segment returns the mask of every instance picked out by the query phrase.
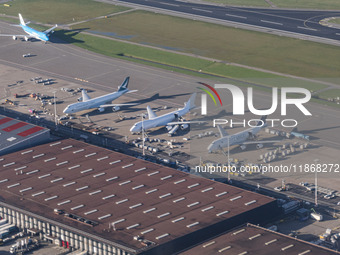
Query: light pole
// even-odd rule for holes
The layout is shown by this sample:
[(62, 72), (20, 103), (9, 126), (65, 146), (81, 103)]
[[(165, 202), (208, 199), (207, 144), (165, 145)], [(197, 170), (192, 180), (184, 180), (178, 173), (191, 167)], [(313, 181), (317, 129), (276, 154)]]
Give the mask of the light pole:
[(319, 160), (320, 159), (314, 159), (315, 165), (315, 207), (319, 206), (318, 205), (317, 192), (318, 187), (317, 184), (318, 186), (317, 181), (317, 164)]
[(53, 92), (54, 96), (54, 108), (55, 122), (56, 127), (57, 125), (57, 116), (56, 101), (56, 96), (55, 98), (56, 91)]
[(229, 144), (230, 146), (230, 142), (229, 140), (230, 138), (229, 135), (227, 140), (228, 142), (228, 152), (227, 156), (228, 164), (228, 183), (230, 183), (230, 148)]
[(144, 139), (145, 141), (144, 134), (144, 121), (143, 123), (144, 118), (144, 114), (142, 112), (142, 141), (143, 153), (142, 151), (144, 157), (145, 155), (145, 142)]

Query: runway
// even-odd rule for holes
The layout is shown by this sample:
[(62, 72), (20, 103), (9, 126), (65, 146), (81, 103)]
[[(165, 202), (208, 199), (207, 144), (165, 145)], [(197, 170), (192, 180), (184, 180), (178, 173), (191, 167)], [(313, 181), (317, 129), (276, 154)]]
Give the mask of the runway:
[[(138, 92), (126, 95), (136, 100), (150, 98), (158, 94), (155, 98), (155, 103), (162, 105), (168, 105), (181, 108), (192, 92), (198, 92), (197, 82), (204, 82), (213, 85), (217, 80), (207, 80), (164, 70), (107, 57), (84, 50), (54, 38), (55, 43), (43, 43), (38, 41), (32, 42), (14, 41), (10, 38), (2, 37), (0, 41), (0, 63), (6, 65), (34, 72), (38, 74), (60, 79), (79, 84), (79, 87), (86, 86), (106, 92), (111, 92), (116, 90), (126, 76), (131, 76), (129, 88), (138, 90)], [(340, 149), (340, 118), (338, 109), (312, 103), (308, 103), (307, 107), (313, 116), (305, 116), (295, 108), (290, 110), (287, 118), (299, 119), (299, 131), (310, 136), (314, 143)], [(271, 95), (263, 92), (255, 92), (255, 107), (265, 109), (271, 106)], [(216, 111), (225, 110), (230, 113), (232, 109), (232, 101), (230, 93), (223, 93), (228, 105), (216, 109)], [(6, 23), (0, 21), (0, 30), (4, 33), (12, 33), (19, 28), (10, 26)], [(1, 100), (6, 96), (3, 92), (8, 84), (1, 83)], [(29, 52), (37, 56), (26, 58), (21, 56)], [(282, 118), (277, 110), (270, 118)], [(232, 83), (232, 81), (225, 78), (224, 83)], [(245, 118), (254, 118), (250, 114), (246, 114)]]
[(105, 2), (129, 4), (159, 9), (168, 11), (169, 13), (174, 12), (185, 14), (192, 15), (209, 19), (214, 19), (227, 22), (231, 22), (235, 24), (241, 24), (250, 26), (254, 28), (265, 28), (270, 32), (271, 30), (297, 34), (303, 36), (328, 39), (339, 41), (340, 39), (340, 30), (333, 28), (321, 25), (319, 21), (329, 17), (340, 16), (340, 11), (299, 10), (275, 9), (233, 7), (217, 5), (212, 5), (173, 0), (116, 0), (114, 1), (104, 0)]

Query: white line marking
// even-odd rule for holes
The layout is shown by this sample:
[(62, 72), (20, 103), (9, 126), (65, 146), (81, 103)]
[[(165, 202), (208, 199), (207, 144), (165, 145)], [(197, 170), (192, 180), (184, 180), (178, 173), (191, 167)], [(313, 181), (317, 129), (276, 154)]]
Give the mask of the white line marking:
[(317, 29), (316, 29), (305, 27), (298, 26), (297, 28), (308, 30), (315, 31), (317, 31)]
[(205, 12), (212, 13), (212, 11), (208, 10), (201, 9), (197, 8), (191, 8), (194, 10)]
[(227, 16), (238, 18), (247, 19), (247, 17), (235, 15), (229, 14), (224, 14)]
[(159, 2), (162, 4), (172, 6), (179, 7), (179, 5), (177, 4), (173, 4), (169, 3)]
[(263, 20), (261, 20), (261, 22), (273, 24), (278, 25), (284, 25), (281, 23), (275, 22)]

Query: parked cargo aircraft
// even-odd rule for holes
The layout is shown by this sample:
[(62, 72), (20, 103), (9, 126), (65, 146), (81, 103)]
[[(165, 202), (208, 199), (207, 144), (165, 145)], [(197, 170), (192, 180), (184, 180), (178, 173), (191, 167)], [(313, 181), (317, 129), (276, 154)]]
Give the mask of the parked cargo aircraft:
[(25, 23), (25, 22), (20, 13), (19, 12), (20, 25), (16, 25), (16, 26), (20, 26), (28, 35), (19, 35), (1, 34), (0, 36), (11, 36), (15, 41), (17, 38), (18, 37), (23, 37), (27, 42), (30, 38), (34, 38), (45, 42), (49, 41), (49, 35), (54, 32), (53, 30), (58, 26), (56, 25), (53, 27), (44, 31), (39, 31), (32, 28), (26, 25), (30, 23), (29, 22)]
[(256, 144), (257, 149), (259, 149), (263, 147), (263, 143), (274, 143), (279, 141), (246, 141), (249, 139), (253, 139), (255, 138), (257, 133), (263, 128), (267, 126), (266, 121), (267, 116), (263, 116), (256, 126), (251, 128), (232, 135), (230, 135), (219, 125), (216, 126), (218, 127), (220, 134), (221, 138), (218, 139), (213, 141), (208, 147), (209, 154), (210, 153), (211, 153), (218, 150), (235, 145), (240, 145), (241, 149), (244, 150), (248, 144)]
[(135, 104), (107, 104), (109, 103), (123, 95), (123, 94), (128, 93), (136, 92), (138, 90), (130, 90), (126, 87), (128, 87), (129, 79), (131, 77), (127, 77), (122, 84), (118, 87), (118, 91), (101, 96), (91, 99), (88, 95), (85, 90), (82, 90), (82, 93), (81, 102), (71, 104), (66, 107), (63, 112), (67, 114), (71, 114), (82, 111), (97, 108), (100, 112), (104, 111), (106, 107), (112, 107), (113, 112), (114, 111), (118, 111), (120, 108), (120, 106), (137, 105)]
[(177, 126), (178, 129), (179, 125), (182, 129), (186, 129), (190, 123), (194, 123), (193, 122), (187, 121), (181, 120), (183, 121), (177, 121), (173, 122), (174, 120), (178, 120), (179, 119), (186, 114), (192, 109), (195, 108), (195, 102), (196, 94), (195, 92), (185, 104), (184, 107), (172, 112), (159, 116), (157, 116), (153, 110), (149, 107), (151, 106), (147, 106), (148, 118), (149, 119), (145, 120), (135, 123), (131, 128), (130, 131), (133, 133), (138, 133), (142, 131), (143, 128), (144, 132), (146, 130), (162, 126), (166, 126), (169, 131), (173, 128)]

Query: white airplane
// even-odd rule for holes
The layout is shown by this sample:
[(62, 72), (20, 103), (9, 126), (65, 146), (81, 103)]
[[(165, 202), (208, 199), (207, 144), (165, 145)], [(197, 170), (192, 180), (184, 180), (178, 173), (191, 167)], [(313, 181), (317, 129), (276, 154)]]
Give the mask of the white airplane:
[(188, 113), (191, 109), (195, 108), (195, 102), (196, 94), (195, 92), (185, 104), (184, 107), (172, 112), (159, 116), (157, 116), (153, 110), (148, 105), (147, 107), (148, 117), (149, 119), (138, 122), (133, 125), (130, 130), (133, 133), (138, 133), (142, 131), (143, 128), (144, 132), (146, 130), (162, 126), (166, 126), (169, 131), (173, 133), (177, 130), (179, 126), (183, 129), (186, 129), (192, 121), (180, 121), (172, 122), (177, 119), (178, 119)]
[(49, 41), (49, 35), (55, 31), (53, 31), (57, 26), (57, 25), (45, 31), (38, 31), (26, 25), (30, 23), (29, 22), (25, 23), (25, 22), (20, 13), (19, 12), (20, 25), (16, 25), (14, 26), (19, 26), (29, 35), (19, 35), (1, 34), (0, 36), (11, 36), (15, 41), (17, 38), (18, 37), (23, 37), (27, 42), (30, 38), (34, 38), (45, 42)]
[(113, 107), (112, 110), (117, 112), (120, 108), (120, 106), (137, 105), (135, 104), (107, 104), (109, 103), (123, 95), (123, 94), (128, 93), (136, 92), (138, 90), (130, 90), (126, 87), (128, 87), (129, 79), (131, 77), (127, 77), (122, 84), (118, 87), (118, 91), (116, 92), (111, 93), (91, 99), (88, 95), (85, 90), (82, 90), (82, 97), (77, 100), (81, 100), (81, 102), (71, 104), (66, 107), (63, 112), (66, 114), (71, 114), (82, 111), (96, 108), (100, 111), (98, 112), (102, 112), (104, 111), (106, 107)]
[(266, 121), (267, 116), (263, 116), (256, 126), (232, 135), (230, 135), (219, 125), (217, 125), (218, 128), (221, 136), (222, 137), (218, 139), (213, 141), (208, 147), (208, 152), (211, 153), (229, 146), (229, 147), (235, 145), (240, 145), (241, 150), (245, 150), (247, 145), (250, 144), (256, 144), (256, 148), (259, 149), (263, 147), (263, 143), (274, 143), (279, 141), (246, 141), (249, 139), (254, 139), (257, 133), (263, 128), (267, 126)]

